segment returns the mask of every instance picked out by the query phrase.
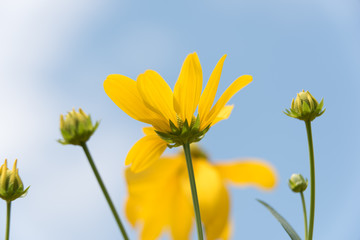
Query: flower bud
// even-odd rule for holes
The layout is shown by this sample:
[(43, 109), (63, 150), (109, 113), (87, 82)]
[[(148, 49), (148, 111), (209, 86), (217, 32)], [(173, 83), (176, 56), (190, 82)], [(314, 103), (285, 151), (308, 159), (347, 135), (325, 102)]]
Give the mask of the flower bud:
[(300, 174), (292, 174), (290, 179), (289, 180), (289, 186), (292, 191), (298, 193), (298, 192), (302, 192), (306, 190), (308, 184), (308, 180), (307, 179), (305, 180), (303, 176)]
[(308, 121), (312, 121), (317, 117), (322, 115), (325, 111), (326, 110), (321, 108), (323, 108), (323, 98), (320, 103), (320, 105), (317, 101), (307, 90), (305, 93), (304, 89), (302, 92), (298, 93), (296, 99), (292, 101), (291, 107), (290, 109), (286, 109), (284, 113), (289, 116), (301, 120)]
[(66, 144), (80, 145), (88, 141), (97, 128), (100, 122), (96, 122), (95, 125), (92, 124), (91, 117), (84, 112), (80, 107), (78, 113), (74, 109), (65, 116), (61, 115), (60, 118), (60, 130), (64, 140), (57, 140), (61, 143), (65, 145)]
[(11, 170), (7, 168), (7, 161), (6, 158), (4, 163), (0, 168), (0, 198), (8, 202), (12, 201), (20, 197), (24, 197), (28, 191), (29, 187), (27, 187), (24, 191), (24, 187), (21, 179), (18, 173), (18, 170), (16, 166), (17, 164), (17, 160), (15, 160), (13, 167), (13, 169)]

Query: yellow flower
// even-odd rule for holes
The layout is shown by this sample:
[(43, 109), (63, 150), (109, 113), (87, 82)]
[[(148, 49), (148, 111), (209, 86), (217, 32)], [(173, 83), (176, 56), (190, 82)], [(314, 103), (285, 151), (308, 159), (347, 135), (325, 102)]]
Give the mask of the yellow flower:
[[(194, 214), (188, 176), (184, 154), (180, 153), (174, 156), (164, 157), (156, 160), (153, 165), (140, 173), (134, 173), (128, 168), (125, 172), (128, 188), (129, 196), (126, 203), (126, 214), (129, 221), (133, 227), (140, 225), (141, 229), (140, 239), (145, 240), (152, 240), (158, 238), (164, 230), (170, 230), (172, 238), (176, 240), (185, 240), (190, 238), (191, 229), (194, 222)], [(276, 184), (276, 174), (271, 166), (261, 161), (252, 159), (215, 164), (210, 162), (206, 156), (201, 151), (197, 151), (192, 144), (193, 162), (201, 215), (205, 232), (206, 239), (210, 240), (221, 239), (228, 239), (231, 233), (229, 217), (230, 207), (230, 197), (226, 185), (228, 182), (239, 186), (253, 186), (265, 190), (271, 190)]]
[[(202, 70), (199, 59), (196, 53), (192, 53), (187, 56), (182, 67), (173, 92), (163, 78), (156, 72), (152, 70), (148, 70), (138, 76), (137, 80), (135, 81), (125, 76), (117, 74), (109, 75), (104, 82), (104, 88), (106, 93), (114, 102), (119, 107), (130, 116), (139, 121), (150, 124), (154, 127), (151, 131), (155, 130), (157, 134), (148, 134), (137, 142), (130, 151), (125, 162), (126, 165), (131, 164), (131, 169), (136, 172), (143, 170), (152, 164), (153, 161), (161, 156), (167, 146), (172, 147), (180, 146), (184, 143), (196, 142), (200, 140), (211, 126), (220, 121), (228, 118), (232, 110), (233, 106), (225, 106), (232, 96), (245, 86), (252, 81), (252, 77), (248, 75), (241, 76), (230, 85), (214, 105), (213, 105), (219, 82), (223, 65), (226, 55), (221, 58), (215, 67), (205, 88), (201, 95), (203, 81)], [(193, 116), (197, 108), (198, 116)]]

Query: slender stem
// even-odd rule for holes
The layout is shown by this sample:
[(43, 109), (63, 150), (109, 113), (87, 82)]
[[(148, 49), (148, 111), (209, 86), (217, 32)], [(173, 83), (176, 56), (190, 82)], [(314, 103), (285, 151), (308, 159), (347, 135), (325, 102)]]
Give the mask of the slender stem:
[(6, 231), (5, 240), (9, 240), (10, 230), (10, 222), (11, 206), (11, 201), (7, 201), (7, 211), (6, 226)]
[(85, 153), (93, 171), (98, 182), (104, 195), (111, 210), (117, 223), (120, 230), (125, 240), (127, 240), (129, 239), (127, 235), (124, 227), (122, 223), (114, 205), (110, 197), (97, 169), (91, 156), (87, 146), (86, 143), (84, 143), (81, 145)]
[(302, 203), (303, 209), (304, 220), (305, 232), (305, 240), (308, 240), (308, 229), (307, 216), (306, 205), (303, 192), (300, 192), (301, 196)]
[(307, 133), (309, 149), (310, 169), (310, 178), (311, 186), (310, 207), (309, 225), (308, 240), (312, 240), (313, 238), (314, 221), (315, 211), (315, 166), (314, 153), (312, 137), (311, 122), (309, 121), (305, 121)]
[(200, 211), (197, 193), (195, 180), (192, 162), (190, 149), (190, 145), (191, 144), (187, 143), (183, 145), (187, 166), (192, 195), (193, 203), (195, 214), (197, 229), (198, 234), (198, 238), (199, 240), (203, 240), (203, 232), (201, 220)]

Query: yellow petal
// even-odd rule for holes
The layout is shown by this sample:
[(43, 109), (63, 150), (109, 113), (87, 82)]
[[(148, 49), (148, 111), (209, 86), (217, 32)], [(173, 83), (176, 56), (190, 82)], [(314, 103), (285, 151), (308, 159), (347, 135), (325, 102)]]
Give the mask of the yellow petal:
[(218, 62), (213, 71), (203, 92), (200, 98), (198, 111), (199, 115), (201, 121), (206, 118), (209, 113), (214, 101), (218, 87), (224, 62), (226, 57), (226, 55), (224, 55)]
[(244, 161), (236, 161), (227, 163), (217, 164), (216, 167), (221, 176), (225, 179), (230, 181), (230, 182), (244, 186), (254, 186), (260, 188), (264, 190), (270, 190), (275, 187), (277, 180), (276, 174), (274, 169), (268, 164), (258, 160), (248, 160)]
[(147, 123), (152, 125), (160, 130), (166, 129), (170, 128), (168, 122), (164, 122), (164, 121), (160, 115), (154, 112), (147, 107), (144, 103), (138, 91), (135, 81), (125, 76), (117, 74), (113, 74), (108, 76), (104, 83), (104, 88), (106, 93), (112, 100), (115, 104), (131, 117), (139, 121)]
[(152, 70), (148, 70), (144, 73), (139, 75), (137, 79), (137, 84), (138, 90), (142, 97), (146, 106), (147, 106), (155, 112), (164, 117), (164, 119), (167, 123), (170, 119), (175, 125), (177, 122), (176, 117), (176, 113), (173, 107), (173, 93), (171, 89), (162, 77), (156, 72)]
[(175, 175), (179, 170), (179, 166), (184, 165), (181, 159), (170, 157), (172, 158), (162, 157), (153, 162), (153, 164), (143, 171), (136, 173), (127, 168), (125, 172), (125, 176), (128, 186), (128, 191), (132, 197), (136, 196), (143, 199), (145, 195), (150, 194), (154, 196), (153, 189), (161, 187), (164, 183), (168, 182), (168, 179)]
[(203, 219), (205, 228), (205, 232), (208, 240), (215, 240), (220, 238), (226, 229), (228, 221), (230, 209), (230, 200), (229, 195), (224, 185), (223, 185), (221, 189), (220, 195), (218, 201), (214, 204), (212, 208), (213, 214), (211, 217), (207, 218), (206, 217)]
[(226, 240), (231, 239), (233, 228), (233, 226), (232, 221), (228, 221), (219, 239)]
[[(172, 206), (173, 193), (175, 193), (176, 189), (173, 189), (171, 182), (167, 182), (161, 189), (157, 189), (157, 191), (154, 191), (148, 200), (145, 202), (142, 215), (144, 213), (143, 223), (143, 227), (140, 239), (146, 240), (150, 240), (157, 239), (161, 235), (162, 231), (166, 228), (169, 223), (169, 216)], [(166, 194), (162, 193), (166, 192)]]
[(235, 80), (226, 90), (219, 99), (210, 112), (207, 119), (204, 119), (204, 125), (206, 126), (213, 122), (225, 105), (231, 98), (231, 97), (244, 87), (249, 84), (252, 80), (252, 76), (248, 75), (244, 75)]
[[(215, 119), (212, 123), (211, 125), (213, 125), (217, 123), (222, 120), (228, 119), (233, 109), (233, 105), (226, 105), (228, 106), (224, 106)], [(204, 126), (204, 128), (206, 127), (208, 126)]]
[[(170, 226), (171, 228), (171, 235), (174, 240), (180, 240), (189, 239), (189, 238), (193, 224), (194, 212), (192, 202), (188, 201), (187, 197), (183, 191), (178, 191), (181, 187), (180, 185), (175, 185), (173, 189), (176, 189), (176, 194), (174, 194), (174, 198), (172, 202), (172, 209)], [(179, 184), (179, 181), (175, 181), (178, 183)]]
[(135, 173), (128, 169), (125, 171), (125, 175), (128, 186), (129, 198), (127, 205), (128, 210), (126, 215), (131, 223), (135, 222), (139, 222), (143, 224), (140, 239), (157, 239), (161, 234), (164, 229), (170, 226), (171, 213), (174, 207), (174, 199), (176, 199), (178, 188), (176, 188), (176, 181), (173, 180), (179, 169), (178, 167), (180, 162), (176, 159), (172, 158), (161, 158), (145, 170), (139, 173)]
[(147, 135), (156, 135), (155, 128), (153, 127), (143, 127), (142, 129), (144, 134)]
[(199, 59), (196, 53), (193, 53), (188, 55), (183, 64), (181, 70), (180, 74), (174, 88), (174, 108), (177, 113), (184, 122), (186, 118), (190, 124), (193, 116), (199, 102), (200, 97), (202, 89), (202, 70)]
[(125, 213), (128, 220), (131, 224), (134, 227), (139, 218), (139, 209), (137, 206), (137, 202), (136, 204), (135, 199), (129, 198), (126, 200), (125, 207)]
[[(212, 240), (218, 239), (224, 230), (228, 221), (230, 202), (228, 193), (220, 175), (215, 168), (211, 165), (206, 160), (194, 159), (193, 163), (199, 202), (201, 218), (203, 222), (207, 239)], [(185, 174), (182, 187), (187, 194), (188, 201), (192, 202), (190, 187), (188, 178)]]
[[(145, 240), (150, 240), (157, 239), (161, 234), (164, 229), (169, 223), (169, 214), (171, 210), (172, 206), (172, 202), (170, 201), (174, 195), (168, 192), (175, 192), (175, 189), (172, 189), (170, 184), (169, 186), (164, 187), (161, 191), (153, 192), (153, 197), (152, 201), (148, 201), (145, 210), (146, 215), (144, 219), (144, 223), (140, 239)], [(168, 194), (161, 194), (165, 192)]]
[(154, 161), (158, 160), (161, 155), (165, 150), (167, 146), (166, 142), (156, 135), (149, 135), (140, 139), (131, 149), (128, 154), (126, 158), (125, 164), (127, 165), (131, 163), (131, 170), (135, 172), (139, 172), (145, 169), (151, 165)]

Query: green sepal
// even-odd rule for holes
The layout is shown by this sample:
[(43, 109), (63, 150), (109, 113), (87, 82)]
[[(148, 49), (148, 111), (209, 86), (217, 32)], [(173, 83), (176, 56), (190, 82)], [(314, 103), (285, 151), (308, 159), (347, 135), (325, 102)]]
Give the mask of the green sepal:
[(186, 119), (181, 130), (181, 135), (185, 135), (189, 132), (190, 128), (189, 124), (188, 123), (187, 119)]
[(173, 133), (178, 133), (178, 129), (179, 130), (171, 120), (169, 120), (170, 128)]
[(168, 143), (168, 147), (170, 148), (177, 147), (183, 145), (187, 143), (191, 143), (200, 141), (204, 136), (206, 132), (210, 129), (210, 125), (201, 131), (200, 130), (200, 119), (198, 115), (197, 117), (192, 119), (191, 124), (186, 120), (183, 122), (179, 119), (178, 118), (178, 123), (179, 127), (176, 127), (174, 123), (173, 122), (169, 120), (170, 128), (171, 132), (160, 132), (156, 130), (155, 131), (159, 137)]
[(194, 121), (192, 123), (192, 131), (194, 132), (198, 132), (200, 129), (200, 119), (199, 114)]
[(321, 110), (323, 107), (324, 103), (324, 99), (322, 99), (317, 107), (317, 110), (320, 111), (321, 111)]
[(284, 218), (274, 209), (269, 205), (263, 201), (258, 199), (257, 200), (257, 201), (267, 208), (270, 212), (280, 223), (284, 229), (288, 234), (292, 240), (301, 240), (301, 239), (292, 226), (287, 222), (285, 218)]
[(307, 102), (303, 102), (302, 107), (302, 113), (305, 114), (309, 114), (311, 112), (310, 107)]

